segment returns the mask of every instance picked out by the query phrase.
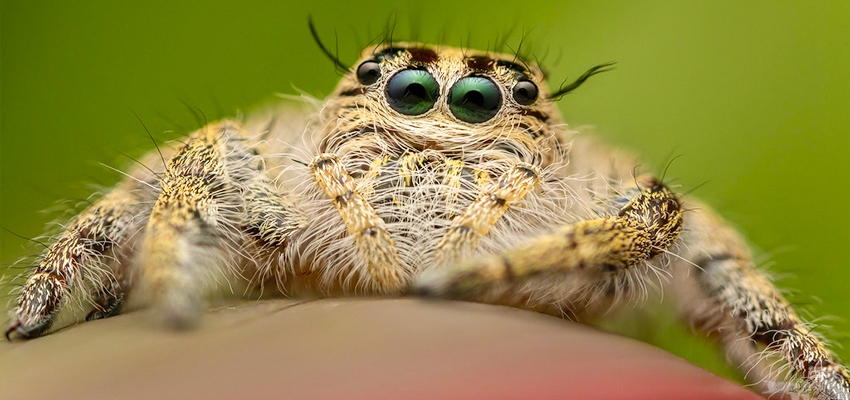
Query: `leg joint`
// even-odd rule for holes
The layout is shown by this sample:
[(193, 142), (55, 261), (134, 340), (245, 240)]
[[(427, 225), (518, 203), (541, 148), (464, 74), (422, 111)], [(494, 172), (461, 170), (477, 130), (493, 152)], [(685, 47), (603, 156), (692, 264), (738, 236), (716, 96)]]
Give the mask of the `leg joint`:
[(651, 177), (638, 178), (640, 193), (618, 212), (620, 217), (635, 228), (643, 230), (651, 235), (653, 247), (650, 255), (654, 256), (660, 253), (678, 239), (682, 229), (683, 213), (681, 205), (677, 197), (665, 186), (659, 181)]

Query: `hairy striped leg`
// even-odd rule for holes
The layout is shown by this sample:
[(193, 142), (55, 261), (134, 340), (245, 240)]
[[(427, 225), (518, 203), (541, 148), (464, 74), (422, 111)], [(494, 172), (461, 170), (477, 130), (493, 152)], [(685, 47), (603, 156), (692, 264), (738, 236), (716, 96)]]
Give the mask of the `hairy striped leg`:
[(513, 249), (478, 260), (466, 260), (459, 263), (427, 271), (412, 286), (413, 293), (422, 295), (483, 301), (493, 299), (492, 290), (504, 290), (537, 278), (570, 279), (581, 275), (595, 281), (605, 278), (605, 274), (634, 266), (659, 254), (677, 240), (682, 228), (682, 212), (675, 196), (658, 182), (651, 179), (642, 179), (645, 183), (640, 192), (616, 216), (584, 221), (561, 228), (550, 234), (540, 236)]
[[(139, 272), (145, 287), (168, 321), (178, 326), (192, 322), (197, 316), (210, 275), (247, 260), (255, 263), (279, 249), (288, 237), (303, 224), (298, 212), (278, 194), (263, 170), (263, 163), (246, 142), (242, 128), (235, 122), (226, 121), (207, 126), (185, 139), (184, 144), (162, 168), (149, 169), (148, 165), (158, 165), (160, 154), (151, 154), (117, 187), (78, 216), (47, 251), (19, 296), (13, 322), (5, 336), (37, 337), (48, 330), (56, 313), (69, 301), (69, 295), (74, 289), (84, 290), (91, 286), (93, 307), (86, 320), (107, 317), (118, 313)], [(133, 270), (133, 250), (141, 250), (139, 271)], [(130, 242), (141, 239), (141, 247)], [(144, 228), (144, 235), (134, 234)]]
[(206, 126), (185, 139), (185, 143), (168, 161), (160, 183), (161, 192), (153, 207), (145, 231), (145, 236), (141, 247), (140, 266), (143, 287), (165, 321), (173, 327), (190, 326), (198, 318), (208, 291), (219, 281), (231, 282), (232, 277), (241, 276), (244, 268), (264, 262), (270, 251), (280, 246), (300, 226), (296, 211), (278, 195), (265, 173), (262, 159), (254, 152), (240, 124), (230, 121), (223, 121)]
[(384, 222), (361, 194), (356, 191), (354, 180), (346, 170), (337, 156), (333, 154), (320, 154), (314, 158), (310, 167), (318, 185), (333, 201), (354, 240), (360, 254), (366, 265), (366, 269), (379, 292), (389, 294), (402, 292), (406, 284), (407, 278), (401, 268), (394, 242), (387, 231)]
[(237, 245), (233, 225), (238, 219), (240, 204), (238, 182), (224, 158), (229, 152), (227, 148), (231, 138), (240, 133), (236, 125), (211, 124), (189, 136), (185, 143), (167, 163), (161, 182), (161, 194), (154, 205), (145, 230), (140, 266), (143, 288), (150, 299), (159, 309), (166, 321), (175, 326), (190, 325), (199, 314), (210, 271), (217, 273), (227, 265), (234, 265), (237, 261), (222, 249)]
[(285, 199), (285, 194), (279, 193), (272, 181), (266, 174), (260, 173), (247, 184), (245, 197), (247, 214), (244, 229), (253, 240), (251, 244), (245, 250), (255, 258), (254, 263), (247, 267), (253, 267), (254, 271), (249, 283), (262, 289), (268, 280), (274, 280), (279, 291), (283, 293), (286, 289), (287, 268), (292, 262), (285, 258), (285, 253), (281, 251), (290, 236), (306, 225), (305, 217), (293, 204)]
[(755, 268), (749, 250), (737, 233), (704, 206), (689, 215), (687, 238), (690, 248), (698, 252), (692, 261), (701, 268), (681, 262), (672, 269), (677, 272), (675, 285), (670, 285), (677, 291), (682, 311), (694, 326), (716, 339), (726, 348), (728, 356), (759, 389), (765, 395), (807, 392), (821, 399), (850, 400), (850, 375), (846, 368), (837, 363), (833, 355), (801, 319), (766, 276)]
[(481, 238), (485, 236), (512, 204), (521, 200), (527, 193), (538, 185), (539, 169), (531, 164), (523, 163), (512, 168), (487, 188), (481, 196), (464, 210), (462, 214), (454, 218), (450, 227), (437, 246), (438, 251), (436, 265), (446, 265), (472, 253), (480, 242)]
[(155, 172), (144, 165), (157, 165), (160, 161), (157, 154), (155, 162), (150, 156), (143, 160), (142, 165), (131, 170), (124, 181), (76, 217), (45, 252), (18, 296), (11, 326), (4, 333), (9, 340), (14, 334), (21, 338), (31, 338), (41, 336), (49, 330), (57, 313), (66, 305), (72, 302), (72, 293), (79, 293), (84, 296), (87, 290), (93, 290), (93, 308), (87, 316), (89, 320), (113, 315), (119, 312), (130, 283), (132, 274), (128, 251), (135, 234), (141, 227), (158, 192), (158, 178)]

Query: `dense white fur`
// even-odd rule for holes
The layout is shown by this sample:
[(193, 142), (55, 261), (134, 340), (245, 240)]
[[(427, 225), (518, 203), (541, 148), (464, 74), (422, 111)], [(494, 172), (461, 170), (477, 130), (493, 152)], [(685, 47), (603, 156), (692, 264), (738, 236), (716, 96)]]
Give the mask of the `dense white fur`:
[[(258, 110), (247, 117), (246, 128), (249, 134), (262, 140), (258, 147), (262, 150), (269, 175), (277, 182), (279, 192), (289, 198), (305, 215), (306, 227), (291, 238), (290, 242), (274, 263), (288, 267), (287, 275), (308, 271), (321, 277), (318, 285), (307, 289), (323, 292), (371, 293), (365, 272), (366, 267), (333, 202), (316, 184), (307, 164), (318, 152), (321, 139), (317, 136), (327, 128), (326, 124), (341, 124), (338, 120), (323, 119), (319, 101), (307, 98), (304, 102), (290, 102)], [(627, 196), (619, 190), (631, 187), (632, 176), (596, 175), (586, 161), (571, 165), (569, 146), (541, 172), (541, 186), (509, 209), (483, 239), (472, 257), (508, 250), (528, 239), (578, 221), (612, 215), (616, 210), (610, 199)], [(367, 199), (381, 217), (385, 218), (387, 229), (396, 245), (401, 263), (406, 275), (411, 276), (435, 266), (436, 247), (451, 224), (451, 217), (459, 214), (481, 194), (481, 190), (469, 181), (463, 180), (459, 188), (448, 188), (442, 181), (444, 175), (435, 163), (416, 171), (417, 186), (400, 187), (394, 175), (378, 177), (375, 191), (369, 191), (364, 180), (358, 180), (358, 190), (369, 194)], [(614, 292), (618, 303), (621, 296), (645, 298), (649, 286), (658, 286), (664, 274), (659, 266), (668, 263), (665, 257), (621, 274), (618, 278), (592, 285), (578, 277), (572, 282), (529, 282), (517, 291), (517, 297), (527, 297), (540, 304), (555, 304), (568, 308), (572, 302), (610, 307), (611, 303), (600, 299)], [(339, 154), (349, 172), (368, 169), (370, 162), (380, 157), (396, 160), (412, 149), (409, 143), (455, 140), (442, 133), (446, 128), (438, 123), (431, 127), (426, 120), (413, 123), (406, 121), (392, 127), (404, 133), (389, 137), (375, 133), (369, 140), (371, 147), (341, 146), (346, 152)], [(463, 154), (459, 160), (490, 172), (494, 180), (517, 161), (500, 157), (501, 153), (473, 137), (462, 144)], [(554, 135), (542, 143), (554, 143), (556, 134), (562, 142), (578, 133), (561, 124)], [(439, 150), (424, 150), (423, 154), (434, 159), (447, 159)], [(450, 190), (457, 200), (452, 204), (445, 203)], [(284, 284), (283, 290), (290, 292), (294, 289)], [(469, 134), (474, 136), (477, 131), (470, 129)]]

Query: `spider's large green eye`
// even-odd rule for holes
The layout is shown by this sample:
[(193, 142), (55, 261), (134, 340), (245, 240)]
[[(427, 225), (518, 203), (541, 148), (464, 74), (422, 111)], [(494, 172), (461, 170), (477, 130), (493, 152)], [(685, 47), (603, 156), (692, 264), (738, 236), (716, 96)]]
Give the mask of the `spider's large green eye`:
[(424, 113), (433, 107), (439, 95), (439, 86), (435, 79), (425, 70), (418, 70), (410, 69), (401, 71), (391, 78), (387, 85), (386, 92), (388, 100), (393, 109), (405, 115), (419, 115)]
[(449, 94), (448, 103), (453, 114), (460, 120), (471, 123), (478, 123), (486, 121), (496, 115), (502, 103), (501, 93), (495, 83), (487, 78), (474, 76), (461, 79), (452, 88)]

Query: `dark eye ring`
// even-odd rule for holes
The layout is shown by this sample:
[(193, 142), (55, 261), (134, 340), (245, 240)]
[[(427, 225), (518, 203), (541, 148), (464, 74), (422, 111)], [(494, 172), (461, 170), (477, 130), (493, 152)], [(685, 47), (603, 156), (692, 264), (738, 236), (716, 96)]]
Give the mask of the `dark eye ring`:
[(531, 105), (537, 100), (539, 93), (537, 86), (532, 82), (528, 80), (521, 80), (515, 84), (512, 90), (512, 95), (515, 101), (521, 105)]
[(369, 60), (362, 63), (357, 67), (356, 74), (357, 80), (363, 85), (371, 85), (378, 81), (381, 76), (381, 68), (378, 62), (373, 60)]

